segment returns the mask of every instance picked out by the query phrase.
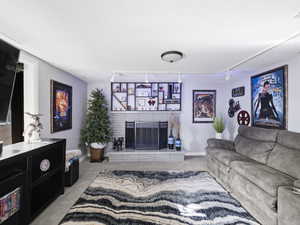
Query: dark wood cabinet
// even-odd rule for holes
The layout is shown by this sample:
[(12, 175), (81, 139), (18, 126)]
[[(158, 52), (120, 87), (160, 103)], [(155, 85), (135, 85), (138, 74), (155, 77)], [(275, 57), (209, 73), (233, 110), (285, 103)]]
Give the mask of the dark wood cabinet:
[(31, 146), (24, 143), (19, 143), (9, 146), (4, 147), (2, 155), (0, 155), (0, 198), (15, 190), (20, 190), (20, 208), (17, 213), (14, 214), (6, 220), (0, 223), (4, 225), (27, 225), (53, 201), (60, 195), (64, 193), (64, 182), (65, 160), (66, 143), (65, 139), (52, 139), (40, 143), (36, 143)]

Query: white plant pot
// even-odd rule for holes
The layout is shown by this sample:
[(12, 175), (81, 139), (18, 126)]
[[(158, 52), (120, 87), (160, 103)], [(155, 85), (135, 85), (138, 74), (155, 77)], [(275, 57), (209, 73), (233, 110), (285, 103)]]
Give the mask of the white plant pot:
[(216, 139), (222, 139), (222, 133), (216, 133)]

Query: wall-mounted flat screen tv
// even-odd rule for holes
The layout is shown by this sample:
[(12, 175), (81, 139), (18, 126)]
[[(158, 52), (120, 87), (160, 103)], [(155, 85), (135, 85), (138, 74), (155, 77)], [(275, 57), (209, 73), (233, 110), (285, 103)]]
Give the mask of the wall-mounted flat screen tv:
[(16, 72), (16, 67), (18, 62), (19, 54), (19, 50), (16, 48), (12, 46), (1, 40), (0, 41), (0, 124), (6, 123), (10, 105), (10, 103), (13, 91), (14, 83)]

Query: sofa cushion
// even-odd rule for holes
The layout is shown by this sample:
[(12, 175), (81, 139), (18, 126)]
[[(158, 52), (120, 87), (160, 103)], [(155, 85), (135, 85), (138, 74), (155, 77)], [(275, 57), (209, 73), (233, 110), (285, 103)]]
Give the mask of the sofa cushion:
[(278, 224), (281, 225), (299, 225), (300, 223), (300, 195), (295, 194), (289, 187), (280, 187), (278, 191)]
[(288, 148), (290, 148), (300, 150), (300, 133), (293, 132), (284, 130), (280, 131), (279, 130), (278, 138), (277, 142), (282, 145)]
[(254, 162), (239, 161), (235, 161), (231, 163), (231, 165), (232, 169), (253, 183), (259, 187), (272, 196), (277, 196), (277, 191), (279, 186), (284, 186), (293, 184), (293, 183), (295, 179), (285, 174), (281, 173), (281, 172), (270, 167), (269, 166)]
[(260, 141), (272, 142), (276, 142), (278, 133), (278, 130), (273, 129), (269, 129), (254, 127), (250, 127), (242, 125), (241, 125), (238, 130), (238, 134), (249, 139)]
[(259, 141), (253, 139), (245, 138), (244, 136), (238, 135), (235, 140), (235, 144), (236, 152), (237, 152), (252, 159), (265, 164), (270, 153), (273, 149), (275, 145), (275, 142), (271, 142)]
[(230, 163), (233, 161), (250, 161), (251, 159), (238, 153), (229, 150), (217, 149), (212, 149), (208, 151), (208, 154), (212, 157), (216, 159), (222, 163), (227, 166), (230, 166)]
[(250, 181), (246, 178), (233, 170), (231, 170), (230, 173), (230, 188), (231, 192), (235, 195), (239, 195), (243, 196), (243, 198), (249, 201), (254, 204), (254, 203), (261, 209), (269, 208), (270, 209), (274, 210), (275, 213), (276, 209), (276, 203), (277, 197), (272, 196), (270, 195), (262, 189), (252, 182)]
[(267, 164), (268, 165), (289, 175), (298, 179), (300, 179), (300, 133), (296, 133), (287, 131), (280, 131), (280, 132), (278, 136), (278, 142), (275, 147), (274, 149), (269, 156)]

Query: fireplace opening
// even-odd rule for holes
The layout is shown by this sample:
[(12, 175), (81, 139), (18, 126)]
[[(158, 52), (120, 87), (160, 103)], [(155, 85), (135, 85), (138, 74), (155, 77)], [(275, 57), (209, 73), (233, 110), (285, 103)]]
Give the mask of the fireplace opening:
[(130, 149), (143, 150), (157, 150), (167, 148), (168, 128), (168, 122), (157, 122), (135, 121), (131, 122), (127, 121), (125, 123), (125, 147)]

